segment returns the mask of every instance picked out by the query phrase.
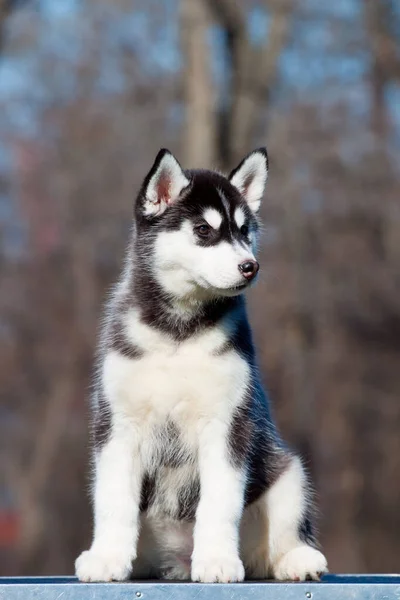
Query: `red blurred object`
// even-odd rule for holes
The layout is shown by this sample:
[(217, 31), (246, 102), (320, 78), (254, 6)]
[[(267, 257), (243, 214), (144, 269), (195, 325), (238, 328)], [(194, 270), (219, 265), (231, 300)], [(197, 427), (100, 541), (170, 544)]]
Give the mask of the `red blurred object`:
[(4, 510), (0, 512), (0, 547), (12, 546), (16, 544), (19, 536), (20, 526), (20, 518), (18, 514), (15, 510)]

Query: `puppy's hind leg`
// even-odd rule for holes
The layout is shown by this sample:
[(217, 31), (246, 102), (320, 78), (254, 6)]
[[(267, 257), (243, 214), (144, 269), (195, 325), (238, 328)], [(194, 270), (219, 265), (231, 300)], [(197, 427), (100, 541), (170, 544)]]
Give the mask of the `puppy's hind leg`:
[(314, 542), (312, 537), (308, 535), (310, 503), (307, 478), (300, 460), (297, 456), (293, 456), (287, 468), (279, 477), (266, 494), (266, 501), (269, 526), (269, 558), (271, 575), (276, 579), (283, 580), (296, 580), (319, 579), (320, 575), (327, 571), (327, 562), (323, 554), (313, 546)]
[[(247, 577), (261, 579), (268, 577), (280, 580), (296, 580), (319, 579), (320, 575), (327, 571), (327, 562), (323, 554), (315, 547), (315, 542), (309, 531), (310, 522), (309, 518), (310, 506), (306, 475), (298, 457), (292, 455), (285, 469), (260, 499), (245, 510), (242, 526), (242, 547)], [(251, 531), (255, 534), (251, 542)]]

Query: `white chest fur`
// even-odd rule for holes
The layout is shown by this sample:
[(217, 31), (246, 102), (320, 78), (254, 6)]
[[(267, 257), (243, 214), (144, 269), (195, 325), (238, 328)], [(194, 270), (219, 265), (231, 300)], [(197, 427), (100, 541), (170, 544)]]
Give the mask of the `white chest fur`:
[(233, 350), (218, 355), (217, 351), (226, 341), (230, 324), (224, 323), (179, 343), (168, 336), (142, 323), (133, 310), (126, 320), (126, 332), (131, 342), (143, 352), (143, 357), (133, 360), (113, 351), (106, 355), (103, 372), (103, 383), (105, 392), (110, 402), (115, 420), (127, 422), (143, 434), (142, 439), (169, 420), (178, 425), (186, 447), (194, 449), (199, 429), (211, 420), (216, 419), (226, 423), (231, 422), (233, 412), (243, 399), (249, 379), (249, 367), (245, 360)]

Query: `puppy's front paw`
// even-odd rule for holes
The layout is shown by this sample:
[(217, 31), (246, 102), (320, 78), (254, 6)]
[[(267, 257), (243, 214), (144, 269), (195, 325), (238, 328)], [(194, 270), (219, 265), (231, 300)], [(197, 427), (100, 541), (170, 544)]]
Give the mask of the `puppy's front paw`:
[(286, 580), (303, 581), (308, 579), (319, 580), (321, 575), (328, 571), (326, 559), (322, 553), (311, 547), (304, 545), (296, 548), (283, 555), (273, 568), (273, 575), (275, 579), (282, 580)]
[(245, 573), (243, 565), (239, 557), (232, 555), (234, 556), (217, 557), (211, 556), (204, 559), (196, 559), (192, 560), (191, 578), (193, 582), (213, 583), (220, 582), (218, 583), (238, 582), (243, 581)]
[(91, 549), (82, 553), (77, 559), (75, 563), (75, 567), (76, 575), (81, 582), (98, 582), (123, 581), (129, 578), (132, 568), (132, 558), (125, 553), (111, 550), (103, 551)]

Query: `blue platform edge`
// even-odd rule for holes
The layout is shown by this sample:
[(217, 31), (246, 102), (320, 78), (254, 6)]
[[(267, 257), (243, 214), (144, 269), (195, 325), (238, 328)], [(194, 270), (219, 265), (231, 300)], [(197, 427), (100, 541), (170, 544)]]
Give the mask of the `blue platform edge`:
[(147, 581), (132, 581), (121, 583), (81, 583), (74, 577), (17, 577), (0, 578), (0, 600), (7, 600), (169, 600), (332, 600), (339, 600), (344, 597), (353, 600), (400, 600), (400, 574), (382, 575), (338, 575), (325, 575), (320, 582), (303, 582), (299, 583), (264, 581), (257, 582), (251, 581), (240, 584), (206, 584), (177, 582)]

